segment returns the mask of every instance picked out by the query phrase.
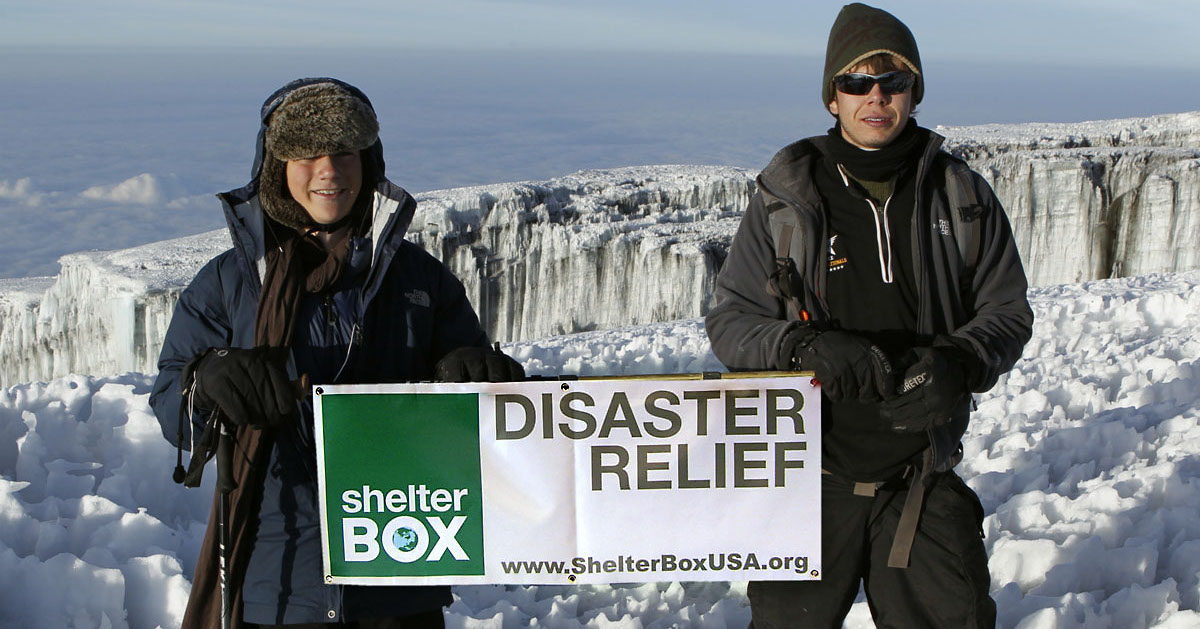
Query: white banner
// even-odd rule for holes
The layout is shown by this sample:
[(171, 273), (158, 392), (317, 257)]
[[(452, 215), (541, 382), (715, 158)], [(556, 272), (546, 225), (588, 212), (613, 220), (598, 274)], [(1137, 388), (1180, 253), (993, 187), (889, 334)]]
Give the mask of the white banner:
[[(705, 379), (634, 379), (315, 387), (328, 582), (361, 584), (468, 583), (552, 584), (645, 581), (806, 580), (820, 576), (820, 396), (807, 376)], [(334, 449), (342, 461), (325, 460)]]

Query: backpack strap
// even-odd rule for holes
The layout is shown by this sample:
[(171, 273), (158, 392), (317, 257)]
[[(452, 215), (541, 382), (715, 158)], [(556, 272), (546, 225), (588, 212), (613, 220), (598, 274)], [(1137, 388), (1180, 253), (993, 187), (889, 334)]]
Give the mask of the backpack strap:
[(788, 318), (793, 321), (809, 321), (809, 314), (803, 307), (801, 296), (797, 294), (794, 289), (799, 283), (799, 274), (795, 264), (790, 254), (793, 233), (795, 226), (789, 223), (785, 223), (781, 227), (780, 233), (775, 237), (775, 270), (768, 276), (766, 289), (768, 294), (782, 300), (786, 306)]
[(989, 210), (980, 201), (970, 180), (962, 175), (961, 170), (965, 166), (954, 159), (947, 159), (943, 175), (944, 185), (949, 206), (947, 212), (951, 224), (949, 228), (955, 239), (964, 267), (964, 277), (972, 277), (979, 262), (981, 239), (978, 220)]
[(888, 567), (904, 569), (908, 567), (912, 548), (914, 543), (925, 498), (932, 480), (932, 448), (926, 448), (923, 452), (919, 468), (914, 467), (909, 469), (909, 477), (910, 485), (903, 505), (887, 563)]

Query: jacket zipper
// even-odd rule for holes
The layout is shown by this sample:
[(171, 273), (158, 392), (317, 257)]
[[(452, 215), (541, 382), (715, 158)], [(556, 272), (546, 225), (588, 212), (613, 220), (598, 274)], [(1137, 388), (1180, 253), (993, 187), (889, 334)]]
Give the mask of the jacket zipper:
[[(891, 200), (894, 196), (894, 190), (885, 201), (881, 209), (869, 196), (863, 198), (871, 210), (875, 225), (875, 231), (882, 283), (889, 284), (894, 282), (892, 259), (890, 228), (887, 211)], [(846, 170), (842, 164), (838, 163), (837, 168), (845, 186), (851, 190), (850, 180)]]
[[(929, 289), (927, 276), (925, 255), (926, 235), (922, 222), (927, 227), (933, 223), (932, 207), (922, 203), (923, 183), (931, 160), (928, 147), (915, 174), (914, 187), (914, 206), (911, 229), (914, 242), (914, 268), (916, 275), (917, 294), (918, 300), (917, 325), (918, 332), (927, 333), (932, 331), (925, 323), (927, 309), (926, 304)], [(934, 427), (930, 427), (926, 432), (930, 444), (931, 464), (935, 469), (942, 458)], [(924, 214), (929, 214), (928, 220), (921, 220)]]
[(333, 302), (332, 294), (326, 293), (323, 298), (322, 307), (325, 321), (330, 333), (336, 333), (336, 308)]

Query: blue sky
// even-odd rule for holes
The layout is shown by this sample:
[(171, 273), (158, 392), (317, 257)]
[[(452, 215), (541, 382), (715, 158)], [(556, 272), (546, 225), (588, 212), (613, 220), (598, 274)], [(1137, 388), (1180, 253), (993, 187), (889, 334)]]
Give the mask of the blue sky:
[[(602, 0), (588, 2), (559, 0), (397, 0), (390, 1), (240, 0), (42, 0), (37, 2), (0, 0), (0, 41), (9, 46), (79, 46), (222, 47), (256, 45), (303, 51), (330, 47), (498, 50), (703, 52), (761, 54), (822, 54), (829, 26), (842, 3), (777, 0)], [(969, 60), (1198, 68), (1200, 61), (1193, 46), (1200, 8), (1194, 0), (1006, 0), (1002, 2), (925, 0), (875, 2), (904, 20), (916, 34), (923, 56)]]

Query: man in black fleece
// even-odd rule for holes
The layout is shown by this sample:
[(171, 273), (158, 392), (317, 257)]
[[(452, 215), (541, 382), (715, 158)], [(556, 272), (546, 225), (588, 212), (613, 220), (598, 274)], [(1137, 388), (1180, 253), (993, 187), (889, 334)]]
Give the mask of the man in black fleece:
[(820, 581), (750, 582), (751, 627), (840, 627), (862, 584), (875, 622), (880, 627), (993, 627), (996, 621), (981, 527), (983, 511), (976, 495), (955, 473), (974, 392), (985, 392), (1014, 364), (1031, 334), (1033, 316), (1026, 298), (1026, 279), (1005, 213), (986, 182), (961, 161), (940, 150), (942, 137), (917, 125), (912, 116), (924, 93), (924, 77), (915, 40), (906, 26), (886, 11), (856, 3), (843, 7), (830, 31), (821, 100), (838, 122), (826, 135), (801, 140), (781, 150), (758, 178), (758, 186), (717, 281), (717, 303), (705, 320), (714, 353), (730, 370), (812, 370), (822, 386), (822, 571)]

